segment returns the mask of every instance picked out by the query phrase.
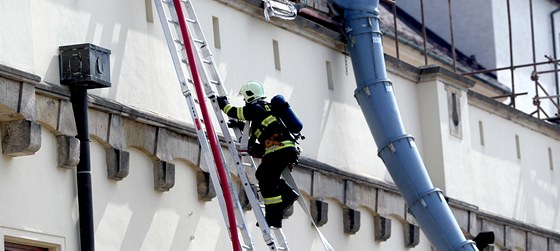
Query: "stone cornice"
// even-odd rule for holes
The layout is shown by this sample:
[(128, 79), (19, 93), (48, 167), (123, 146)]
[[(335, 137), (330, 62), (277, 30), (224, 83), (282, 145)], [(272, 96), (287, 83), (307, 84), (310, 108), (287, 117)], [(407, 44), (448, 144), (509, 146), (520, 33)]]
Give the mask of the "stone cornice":
[[(107, 164), (109, 179), (118, 180), (124, 179), (128, 174), (128, 154), (124, 149), (134, 147), (139, 149), (154, 160), (154, 190), (164, 192), (172, 189), (174, 182), (174, 165), (170, 162), (176, 159), (184, 159), (192, 165), (200, 165), (200, 148), (192, 126), (124, 105), (117, 102), (93, 95), (89, 95), (90, 119), (90, 134), (107, 149)], [(325, 200), (334, 200), (343, 208), (344, 232), (352, 234), (359, 230), (360, 218), (358, 208), (363, 207), (373, 214), (378, 224), (390, 224), (389, 216), (396, 217), (411, 231), (419, 231), (414, 219), (406, 213), (406, 205), (395, 186), (386, 182), (365, 177), (336, 168), (309, 158), (302, 157), (300, 163), (294, 170), (294, 177), (303, 194), (313, 203), (312, 210), (317, 215), (313, 216), (325, 224), (328, 219), (326, 212), (328, 205)], [(41, 114), (37, 115), (37, 122), (47, 127), (57, 135), (58, 153), (63, 156), (59, 161), (60, 167), (71, 168), (76, 162), (76, 143), (72, 141), (74, 133), (72, 126), (71, 111), (68, 107), (69, 93), (65, 88), (37, 83), (33, 85), (34, 93), (30, 93), (31, 97), (19, 97), (29, 99)], [(476, 222), (498, 229), (510, 229), (517, 232), (530, 233), (546, 240), (560, 242), (560, 234), (512, 220), (508, 220), (479, 210), (476, 206), (449, 198), (450, 204), (462, 229), (475, 235), (482, 230)], [(0, 71), (0, 77), (34, 82), (40, 81), (40, 77), (13, 70)], [(8, 122), (11, 127), (25, 129), (20, 132), (32, 134), (36, 138), (41, 132), (34, 121), (28, 120), (23, 123), (20, 121)], [(12, 156), (30, 155), (41, 143), (13, 152)], [(477, 103), (491, 104), (501, 109), (500, 103), (485, 100), (469, 92), (469, 99), (478, 99)], [(208, 180), (197, 177), (198, 182), (197, 187), (208, 187)], [(381, 239), (389, 238), (386, 232), (375, 233)], [(523, 118), (535, 124), (545, 123), (537, 119)], [(549, 125), (544, 126), (558, 135), (558, 129)], [(18, 81), (8, 81), (3, 85), (19, 85)], [(206, 191), (204, 199), (212, 199), (211, 192)], [(418, 244), (418, 239), (412, 239), (405, 242)], [(8, 100), (0, 100), (1, 105)], [(409, 72), (416, 72), (413, 67)], [(14, 91), (18, 88), (7, 88)], [(9, 145), (13, 142), (2, 142)], [(502, 243), (510, 243), (503, 239)]]
[(39, 76), (29, 73), (4, 65), (0, 64), (0, 76), (9, 79), (20, 82), (25, 82), (34, 84), (38, 84), (41, 80)]

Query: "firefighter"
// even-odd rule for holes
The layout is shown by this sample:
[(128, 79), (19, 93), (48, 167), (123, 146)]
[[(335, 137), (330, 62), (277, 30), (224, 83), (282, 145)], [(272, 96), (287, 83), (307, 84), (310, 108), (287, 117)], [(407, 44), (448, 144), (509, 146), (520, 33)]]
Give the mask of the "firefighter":
[(286, 167), (291, 170), (298, 160), (299, 150), (296, 143), (287, 130), (272, 113), (271, 106), (265, 99), (264, 88), (260, 82), (256, 81), (249, 81), (242, 86), (239, 93), (242, 95), (246, 105), (242, 107), (236, 107), (229, 104), (227, 97), (223, 96), (217, 97), (217, 101), (219, 106), (228, 116), (236, 119), (250, 122), (249, 148), (248, 153), (252, 156), (258, 158), (262, 158), (261, 164), (257, 167), (256, 175), (259, 185), (261, 194), (264, 200), (267, 224), (271, 227), (281, 228), (283, 216), (285, 212), (295, 201), (300, 196), (281, 178), (281, 174)]

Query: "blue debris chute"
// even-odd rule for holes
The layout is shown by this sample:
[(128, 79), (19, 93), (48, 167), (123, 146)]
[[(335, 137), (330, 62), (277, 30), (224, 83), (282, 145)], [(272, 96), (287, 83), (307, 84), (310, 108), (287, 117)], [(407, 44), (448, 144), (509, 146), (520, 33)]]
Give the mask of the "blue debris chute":
[(378, 0), (331, 0), (334, 4), (342, 10), (344, 19), (344, 31), (347, 37), (347, 47), (351, 57), (357, 84), (355, 96), (363, 112), (379, 150), (378, 154), (382, 159), (409, 207), (409, 211), (414, 217), (432, 244), (438, 251), (449, 250), (478, 250), (475, 243), (465, 238), (446, 201), (441, 191), (433, 186), (414, 142), (413, 137), (405, 133), (393, 91), (392, 84), (387, 77), (382, 44), (382, 36), (379, 24)]

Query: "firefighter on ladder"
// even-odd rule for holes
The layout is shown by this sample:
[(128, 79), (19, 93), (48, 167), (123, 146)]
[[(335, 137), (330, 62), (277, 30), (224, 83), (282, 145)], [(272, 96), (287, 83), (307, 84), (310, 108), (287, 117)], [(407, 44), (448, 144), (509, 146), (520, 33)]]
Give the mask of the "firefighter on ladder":
[(281, 174), (285, 168), (292, 168), (297, 163), (299, 151), (295, 141), (289, 134), (287, 130), (272, 113), (271, 106), (265, 99), (264, 88), (260, 82), (256, 81), (249, 81), (243, 85), (239, 92), (243, 97), (246, 104), (242, 107), (236, 107), (229, 104), (227, 97), (223, 96), (217, 97), (217, 101), (219, 106), (228, 116), (236, 119), (250, 122), (249, 154), (254, 157), (263, 159), (257, 169), (256, 175), (259, 185), (261, 194), (264, 200), (267, 224), (271, 227), (281, 228), (283, 216), (285, 212), (295, 201), (300, 196), (281, 178)]

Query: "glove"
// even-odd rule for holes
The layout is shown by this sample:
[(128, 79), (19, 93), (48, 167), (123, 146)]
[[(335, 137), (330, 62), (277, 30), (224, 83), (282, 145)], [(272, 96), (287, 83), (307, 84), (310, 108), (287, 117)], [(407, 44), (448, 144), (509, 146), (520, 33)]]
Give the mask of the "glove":
[(243, 121), (238, 120), (234, 119), (230, 119), (227, 124), (229, 128), (237, 128), (242, 131), (243, 131), (245, 124), (245, 122)]
[(248, 153), (253, 157), (258, 158), (262, 158), (265, 152), (265, 149), (263, 145), (255, 142), (251, 144), (249, 144), (249, 146)]
[(227, 96), (218, 96), (217, 98), (217, 102), (220, 108), (221, 109), (223, 109), (228, 103), (229, 105), (228, 99), (227, 101)]

